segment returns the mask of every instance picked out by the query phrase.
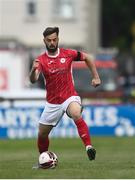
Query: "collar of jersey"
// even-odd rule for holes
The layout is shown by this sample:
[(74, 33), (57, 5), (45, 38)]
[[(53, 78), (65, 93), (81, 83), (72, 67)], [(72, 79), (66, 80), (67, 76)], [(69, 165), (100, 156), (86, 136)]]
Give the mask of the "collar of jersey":
[(60, 51), (59, 47), (58, 50), (58, 51), (56, 55), (49, 55), (47, 50), (46, 49), (46, 54), (48, 57), (55, 58), (59, 55)]

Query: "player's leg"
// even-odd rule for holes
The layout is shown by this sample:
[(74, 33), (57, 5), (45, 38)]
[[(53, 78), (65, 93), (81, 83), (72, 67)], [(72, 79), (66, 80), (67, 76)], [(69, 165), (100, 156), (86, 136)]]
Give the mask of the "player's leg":
[(49, 134), (53, 127), (52, 125), (46, 125), (39, 123), (39, 125), (38, 138), (37, 142), (39, 153), (41, 153), (47, 151), (48, 151), (49, 143), (49, 137), (48, 139)]
[(85, 146), (90, 145), (91, 145), (91, 141), (88, 128), (85, 122), (82, 117), (81, 112), (81, 107), (79, 103), (75, 102), (71, 102), (68, 107), (67, 109), (67, 113), (70, 117), (71, 116), (75, 123), (77, 127), (79, 135), (81, 138)]
[[(48, 150), (49, 146), (49, 134), (53, 127), (56, 126), (59, 121), (64, 113), (63, 108), (62, 110), (61, 105), (56, 105), (48, 103), (47, 102), (44, 110), (45, 111), (43, 111), (39, 121), (39, 127), (37, 143), (38, 148), (40, 153), (41, 153)], [(33, 166), (33, 169), (37, 169), (40, 168), (39, 164), (37, 164)]]
[[(47, 151), (49, 146), (49, 140), (48, 136), (50, 132), (53, 127), (54, 126), (48, 125), (46, 125), (39, 123), (38, 135), (37, 142), (38, 149), (40, 154), (43, 152)], [(40, 167), (39, 163), (37, 163), (33, 165), (32, 169), (39, 169)]]
[(46, 101), (46, 105), (44, 111), (43, 111), (39, 121), (39, 125), (38, 140), (37, 144), (38, 146), (39, 152), (41, 153), (48, 150), (49, 144), (49, 140), (48, 136), (53, 127), (56, 126), (56, 125), (59, 121), (63, 114), (64, 113), (61, 107), (61, 105), (51, 104), (47, 102)]
[(71, 116), (75, 123), (78, 131), (78, 133), (84, 144), (86, 148), (87, 153), (90, 160), (94, 160), (95, 159), (96, 151), (92, 146), (91, 141), (91, 140), (88, 127), (84, 120), (83, 119), (81, 113), (81, 105), (77, 102), (71, 102), (68, 107), (67, 109), (67, 113), (70, 117)]

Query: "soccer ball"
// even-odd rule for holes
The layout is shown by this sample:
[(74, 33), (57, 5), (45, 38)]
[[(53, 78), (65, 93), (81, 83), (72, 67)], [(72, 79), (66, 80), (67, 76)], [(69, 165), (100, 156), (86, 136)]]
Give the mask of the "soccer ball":
[(56, 154), (53, 152), (47, 151), (42, 153), (41, 153), (39, 157), (39, 164), (40, 168), (46, 169), (51, 168), (52, 169), (56, 167), (58, 163), (58, 159)]

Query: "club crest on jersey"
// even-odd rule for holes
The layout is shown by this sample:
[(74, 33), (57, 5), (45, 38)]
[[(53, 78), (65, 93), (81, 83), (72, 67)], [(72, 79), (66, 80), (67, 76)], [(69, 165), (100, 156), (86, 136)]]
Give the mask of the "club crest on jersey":
[(65, 63), (66, 59), (65, 58), (61, 58), (60, 61), (61, 63)]

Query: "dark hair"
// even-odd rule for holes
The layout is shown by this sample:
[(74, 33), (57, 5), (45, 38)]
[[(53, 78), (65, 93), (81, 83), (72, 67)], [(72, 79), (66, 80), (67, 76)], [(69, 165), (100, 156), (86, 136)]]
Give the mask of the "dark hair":
[(59, 33), (59, 28), (57, 27), (48, 27), (44, 30), (43, 35), (45, 37), (54, 33), (56, 33), (58, 37)]

